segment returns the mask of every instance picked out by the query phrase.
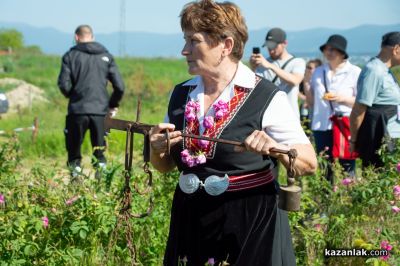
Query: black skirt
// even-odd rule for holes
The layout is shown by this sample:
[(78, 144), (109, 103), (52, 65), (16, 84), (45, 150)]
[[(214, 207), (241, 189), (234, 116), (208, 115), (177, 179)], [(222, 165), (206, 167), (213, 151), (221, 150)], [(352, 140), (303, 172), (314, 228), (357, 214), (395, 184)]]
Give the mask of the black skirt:
[(184, 194), (177, 185), (173, 201), (170, 229), (164, 260), (164, 265), (170, 266), (179, 264), (180, 260), (187, 260), (186, 265), (205, 265), (209, 258), (213, 258), (216, 265), (225, 260), (231, 265), (242, 266), (272, 265), (277, 266), (283, 265), (288, 266), (295, 265), (295, 260), (287, 214), (285, 211), (279, 209), (277, 204), (278, 194), (278, 184), (273, 182), (266, 185), (251, 189), (233, 192), (226, 192), (218, 196), (211, 196), (201, 189), (192, 194)]

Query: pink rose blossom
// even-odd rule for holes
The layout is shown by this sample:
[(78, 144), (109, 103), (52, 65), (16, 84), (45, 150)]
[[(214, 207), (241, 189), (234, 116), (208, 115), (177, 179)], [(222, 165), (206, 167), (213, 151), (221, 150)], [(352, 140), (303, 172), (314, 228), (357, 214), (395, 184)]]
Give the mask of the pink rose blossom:
[(47, 216), (43, 216), (45, 217), (42, 217), (43, 227), (46, 228), (49, 226), (49, 220)]
[(0, 194), (0, 205), (6, 204), (5, 203), (5, 198), (3, 194)]
[(209, 129), (213, 127), (214, 125), (214, 118), (211, 116), (206, 116), (203, 121), (203, 125), (205, 129)]
[(195, 120), (196, 119), (196, 115), (192, 112), (186, 113), (185, 111), (185, 119), (189, 122), (191, 122)]
[(216, 110), (215, 117), (217, 119), (222, 119), (224, 116), (224, 112), (221, 110), (217, 111)]
[(219, 119), (223, 118), (228, 111), (229, 111), (228, 104), (222, 100), (220, 100), (215, 104), (213, 106), (215, 113), (215, 119)]
[(321, 224), (315, 224), (314, 226), (317, 231), (321, 231), (322, 227)]
[(206, 158), (204, 154), (201, 154), (197, 156), (196, 159), (196, 164), (204, 164), (206, 162)]
[(191, 156), (187, 156), (185, 157), (181, 157), (182, 162), (186, 164), (188, 164), (189, 159), (193, 158)]
[(196, 158), (195, 158), (191, 156), (189, 157), (188, 158), (186, 163), (189, 167), (193, 167), (197, 165)]
[(69, 199), (65, 202), (67, 206), (68, 205), (71, 205), (76, 201), (78, 200), (80, 196), (78, 195), (79, 196), (75, 196)]
[(191, 101), (187, 102), (185, 110), (189, 110), (188, 109), (194, 112), (198, 112), (200, 110), (200, 106), (199, 102), (190, 100)]
[(382, 249), (390, 251), (393, 248), (392, 245), (390, 245), (388, 241), (384, 240), (385, 241), (382, 241), (380, 245)]
[[(388, 241), (384, 240), (385, 241), (382, 241), (380, 245), (382, 249), (389, 251), (391, 251), (393, 249), (392, 245), (390, 245)], [(380, 258), (385, 261), (387, 261), (390, 256), (390, 254), (387, 255), (383, 256), (380, 257)]]
[(344, 178), (341, 182), (343, 185), (348, 186), (354, 181), (350, 178)]
[(188, 150), (186, 149), (181, 152), (181, 157), (186, 157), (190, 156), (190, 154)]
[(199, 140), (199, 142), (198, 142), (200, 147), (204, 149), (208, 147), (209, 143), (209, 141), (205, 140)]
[(227, 102), (223, 101), (224, 100), (220, 100), (215, 104), (213, 105), (214, 109), (219, 110), (228, 111), (228, 106)]
[(399, 213), (400, 212), (400, 208), (396, 206), (392, 206), (392, 208), (391, 208), (394, 213)]
[(395, 185), (393, 189), (394, 195), (397, 196), (395, 197), (400, 196), (400, 185), (396, 185), (396, 187)]

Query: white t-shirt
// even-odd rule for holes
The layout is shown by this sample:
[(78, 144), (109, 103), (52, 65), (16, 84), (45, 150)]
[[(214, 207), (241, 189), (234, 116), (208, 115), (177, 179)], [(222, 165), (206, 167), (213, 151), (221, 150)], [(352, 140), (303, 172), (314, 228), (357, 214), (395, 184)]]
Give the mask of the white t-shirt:
[[(339, 69), (333, 74), (328, 64), (325, 64), (315, 69), (311, 81), (311, 89), (314, 97), (313, 113), (311, 129), (318, 131), (324, 131), (332, 129), (332, 124), (330, 118), (333, 113), (329, 101), (322, 99), (326, 92), (324, 84), (324, 72), (325, 76), (326, 84), (328, 91), (339, 95), (348, 96), (346, 97), (356, 96), (357, 90), (357, 81), (361, 70), (359, 67), (352, 64), (348, 61), (346, 61), (345, 65)], [(346, 116), (350, 115), (352, 108), (343, 104), (338, 104), (334, 102), (331, 102), (334, 109), (335, 113), (340, 113)]]
[[(284, 92), (279, 91), (275, 95), (264, 113), (262, 121), (262, 126), (266, 133), (278, 143), (289, 145), (296, 144), (308, 144), (310, 143), (301, 126), (299, 118), (294, 113), (291, 108), (287, 97)], [(254, 88), (255, 86), (256, 78), (255, 73), (242, 63), (239, 62), (237, 71), (231, 83), (227, 86), (219, 97), (215, 101), (221, 100), (228, 102), (234, 95), (234, 87), (235, 85), (246, 88)], [(200, 134), (204, 132), (203, 122), (204, 116), (204, 86), (201, 76), (197, 76), (182, 85), (185, 86), (197, 86), (189, 95), (192, 100), (200, 102), (200, 110), (198, 113), (198, 118), (200, 126)], [(166, 114), (164, 122), (168, 123), (169, 119), (168, 114)], [(213, 108), (210, 107), (208, 115), (213, 112)]]
[[(285, 92), (289, 100), (291, 106), (295, 114), (300, 117), (298, 102), (299, 86), (293, 86), (283, 81), (278, 77), (274, 83), (278, 86), (280, 90)], [(284, 70), (289, 73), (294, 74), (299, 74), (304, 75), (305, 71), (306, 65), (305, 61), (301, 58), (294, 58), (285, 66)], [(260, 66), (256, 68), (255, 73), (263, 77), (268, 80), (272, 81), (276, 77), (276, 73), (270, 69)], [(280, 68), (290, 59), (281, 60), (281, 59), (275, 61), (270, 58), (267, 58), (268, 61), (276, 65)]]

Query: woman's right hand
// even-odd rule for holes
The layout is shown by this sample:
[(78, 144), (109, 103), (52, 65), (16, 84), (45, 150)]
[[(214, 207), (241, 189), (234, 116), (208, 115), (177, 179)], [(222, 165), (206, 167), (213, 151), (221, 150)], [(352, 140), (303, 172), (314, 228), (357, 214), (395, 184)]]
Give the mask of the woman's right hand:
[(169, 132), (170, 146), (171, 147), (173, 146), (182, 140), (181, 133), (182, 135), (181, 131), (174, 131), (175, 129), (175, 125), (168, 123), (160, 123), (152, 128), (149, 133), (150, 135), (150, 144), (153, 154), (160, 154), (158, 155), (164, 154), (167, 150), (168, 147), (167, 142), (167, 137), (165, 132), (167, 131)]

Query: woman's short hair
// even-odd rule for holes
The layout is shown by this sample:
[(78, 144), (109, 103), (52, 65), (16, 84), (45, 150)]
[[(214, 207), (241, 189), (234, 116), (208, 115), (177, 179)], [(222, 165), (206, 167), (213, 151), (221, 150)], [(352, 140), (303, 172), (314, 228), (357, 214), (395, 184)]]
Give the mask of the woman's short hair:
[(183, 31), (205, 32), (211, 40), (211, 45), (214, 46), (221, 42), (227, 37), (232, 37), (234, 41), (234, 45), (231, 56), (235, 61), (239, 61), (243, 55), (245, 43), (247, 42), (248, 38), (247, 26), (246, 26), (245, 21), (238, 6), (230, 2), (217, 3), (212, 0), (202, 0), (189, 3), (185, 5), (180, 15), (181, 19), (181, 27)]

